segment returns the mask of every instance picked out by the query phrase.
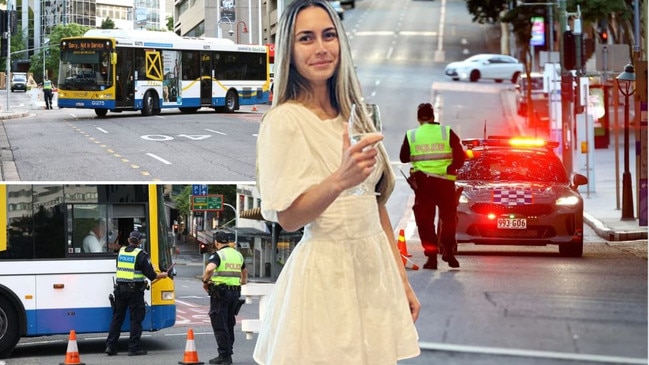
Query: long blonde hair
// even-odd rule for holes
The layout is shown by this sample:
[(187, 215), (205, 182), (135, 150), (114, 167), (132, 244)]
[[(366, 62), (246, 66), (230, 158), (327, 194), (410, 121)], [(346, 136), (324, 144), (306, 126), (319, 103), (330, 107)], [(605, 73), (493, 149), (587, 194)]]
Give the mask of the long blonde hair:
[[(310, 88), (308, 82), (297, 70), (292, 63), (292, 55), (294, 47), (294, 35), (296, 18), (300, 11), (306, 8), (315, 6), (323, 9), (327, 12), (333, 23), (339, 39), (340, 51), (339, 63), (333, 75), (328, 81), (329, 96), (332, 104), (345, 119), (349, 118), (352, 104), (359, 106), (364, 106), (363, 97), (352, 58), (349, 42), (347, 35), (337, 13), (327, 0), (294, 0), (285, 8), (278, 25), (275, 59), (274, 95), (272, 108), (289, 101), (294, 101), (310, 93)], [(384, 203), (394, 188), (394, 176), (387, 153), (384, 147), (381, 143), (379, 149), (385, 163), (384, 170), (384, 175), (379, 185), (380, 194), (379, 201)], [(365, 132), (373, 132), (377, 131), (370, 117), (364, 108), (356, 108), (357, 122), (356, 128)]]

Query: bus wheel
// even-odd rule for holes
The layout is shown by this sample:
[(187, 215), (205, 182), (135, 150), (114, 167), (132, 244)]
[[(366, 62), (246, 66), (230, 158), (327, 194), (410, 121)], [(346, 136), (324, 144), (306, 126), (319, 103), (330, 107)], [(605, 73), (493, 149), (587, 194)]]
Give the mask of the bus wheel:
[(153, 97), (151, 92), (146, 92), (143, 99), (143, 104), (141, 112), (143, 116), (149, 116), (153, 115), (154, 109), (154, 102)]
[(223, 108), (224, 112), (231, 113), (236, 112), (234, 111), (238, 109), (238, 100), (237, 95), (233, 90), (229, 90), (226, 95), (226, 102), (224, 107)]
[(108, 110), (106, 109), (95, 109), (95, 112), (98, 117), (105, 117), (107, 114)]
[(4, 297), (0, 295), (0, 358), (7, 358), (12, 352), (19, 340), (19, 333), (18, 314), (14, 306)]

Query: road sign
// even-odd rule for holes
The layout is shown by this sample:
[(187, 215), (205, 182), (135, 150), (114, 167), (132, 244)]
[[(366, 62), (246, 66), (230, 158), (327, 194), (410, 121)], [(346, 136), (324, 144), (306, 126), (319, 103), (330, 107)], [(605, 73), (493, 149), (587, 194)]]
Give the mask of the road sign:
[(195, 184), (193, 185), (192, 186), (192, 195), (207, 195), (208, 191), (208, 188), (206, 184)]
[(217, 195), (211, 195), (191, 196), (191, 211), (223, 211), (223, 195), (219, 194)]

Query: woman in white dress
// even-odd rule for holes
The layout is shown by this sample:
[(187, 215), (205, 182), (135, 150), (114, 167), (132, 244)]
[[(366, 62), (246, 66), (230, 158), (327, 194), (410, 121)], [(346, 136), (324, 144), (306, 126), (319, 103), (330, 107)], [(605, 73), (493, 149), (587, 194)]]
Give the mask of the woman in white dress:
[(255, 347), (254, 360), (260, 364), (270, 365), (321, 364), (367, 365), (396, 364), (397, 360), (419, 355), (418, 336), (414, 323), (419, 313), (420, 304), (408, 280), (385, 204), (394, 187), (394, 176), (380, 133), (372, 133), (350, 146), (347, 122), (353, 104), (358, 105), (354, 130), (365, 132), (377, 132), (368, 115), (362, 112), (363, 101), (345, 32), (336, 13), (326, 0), (293, 0), (282, 13), (277, 34), (274, 97), (272, 108), (263, 117), (258, 138), (257, 153), (257, 178), (261, 196), (262, 213), (266, 220), (277, 222), (285, 231), (294, 231), (304, 227), (303, 237), (289, 257), (276, 282)]

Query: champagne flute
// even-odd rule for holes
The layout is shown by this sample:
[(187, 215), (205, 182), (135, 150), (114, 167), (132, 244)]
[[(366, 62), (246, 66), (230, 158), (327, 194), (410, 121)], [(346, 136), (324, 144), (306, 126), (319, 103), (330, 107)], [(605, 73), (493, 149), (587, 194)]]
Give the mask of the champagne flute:
[[(357, 116), (356, 111), (358, 107), (356, 104), (352, 104), (350, 114), (348, 121), (348, 131), (350, 140), (350, 144), (354, 144), (359, 142), (364, 136), (374, 133), (375, 132), (365, 132), (355, 128), (355, 125), (358, 117)], [(366, 108), (368, 115), (372, 121), (375, 127), (377, 132), (380, 133), (382, 129), (381, 117), (379, 108), (377, 104), (366, 104)]]
[[(370, 132), (362, 131), (363, 127), (358, 120), (357, 109), (359, 106), (352, 104), (350, 114), (348, 121), (348, 132), (351, 146), (357, 143), (365, 136), (376, 133), (377, 132)], [(381, 125), (379, 107), (375, 104), (366, 104), (368, 115), (373, 122), (378, 132), (381, 132)], [(380, 195), (367, 186), (367, 182), (363, 182), (349, 190), (351, 195)], [(358, 124), (357, 128), (354, 127)]]

